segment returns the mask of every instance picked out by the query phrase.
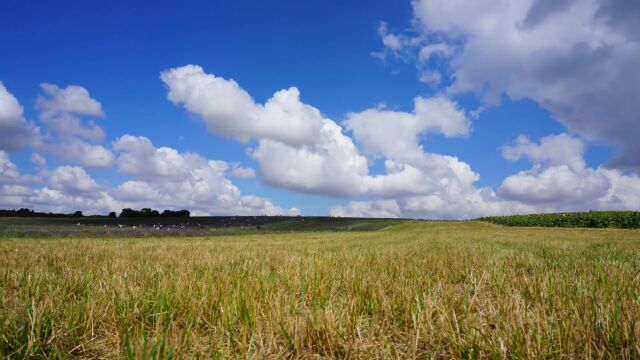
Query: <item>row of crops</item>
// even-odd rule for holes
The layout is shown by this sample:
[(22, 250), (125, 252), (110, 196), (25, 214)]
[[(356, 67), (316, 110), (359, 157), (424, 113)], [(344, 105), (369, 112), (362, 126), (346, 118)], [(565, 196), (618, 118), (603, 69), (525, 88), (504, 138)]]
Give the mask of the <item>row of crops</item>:
[(514, 215), (510, 216), (497, 216), (480, 218), (479, 220), (487, 221), (493, 223), (508, 226), (537, 227), (571, 227), (594, 228), (640, 228), (640, 212), (632, 211), (591, 211), (589, 212), (559, 213), (547, 214)]

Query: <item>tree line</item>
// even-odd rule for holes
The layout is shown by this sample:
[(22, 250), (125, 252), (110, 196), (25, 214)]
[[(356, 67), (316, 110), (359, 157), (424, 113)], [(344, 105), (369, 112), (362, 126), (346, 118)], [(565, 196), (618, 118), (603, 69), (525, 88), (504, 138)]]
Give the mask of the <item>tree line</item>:
[(190, 217), (190, 212), (187, 210), (171, 211), (173, 210), (164, 210), (161, 214), (159, 211), (148, 208), (143, 208), (140, 210), (135, 210), (128, 208), (124, 208), (119, 215), (119, 217)]
[[(121, 217), (121, 218), (144, 217), (190, 217), (190, 211), (186, 210), (180, 210), (176, 211), (170, 210), (165, 210), (160, 213), (158, 210), (154, 210), (150, 208), (143, 208), (140, 210), (135, 210), (130, 208), (126, 208), (121, 211), (119, 215), (115, 212), (111, 212), (106, 216), (112, 218)], [(66, 214), (64, 213), (39, 212), (26, 208), (8, 210), (0, 209), (0, 217), (23, 217), (68, 218), (76, 218), (87, 217), (80, 211)], [(103, 215), (93, 215), (89, 217), (106, 217)]]

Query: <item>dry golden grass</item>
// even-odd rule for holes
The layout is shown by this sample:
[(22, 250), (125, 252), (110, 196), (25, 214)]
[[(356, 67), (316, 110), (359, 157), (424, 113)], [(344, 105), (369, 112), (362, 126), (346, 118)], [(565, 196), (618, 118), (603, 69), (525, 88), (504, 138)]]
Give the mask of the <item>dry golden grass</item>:
[(410, 222), (372, 233), (305, 233), (197, 238), (121, 239), (0, 239), (0, 354), (11, 357), (156, 358), (470, 358), (640, 358), (640, 231), (621, 230), (505, 228), (478, 222), (452, 223)]

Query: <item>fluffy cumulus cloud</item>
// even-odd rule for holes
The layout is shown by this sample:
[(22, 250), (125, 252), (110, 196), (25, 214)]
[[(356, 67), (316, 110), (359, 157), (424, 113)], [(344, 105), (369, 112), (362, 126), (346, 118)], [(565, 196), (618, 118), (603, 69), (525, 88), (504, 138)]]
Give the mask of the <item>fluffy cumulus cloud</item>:
[(560, 210), (618, 209), (640, 209), (640, 193), (633, 191), (640, 188), (640, 177), (633, 175), (626, 175), (617, 170), (587, 167), (583, 158), (584, 146), (581, 140), (565, 134), (543, 137), (539, 144), (533, 143), (527, 138), (519, 137), (514, 144), (503, 149), (503, 156), (508, 159), (515, 160), (525, 157), (531, 162), (533, 168), (505, 178), (498, 191), (504, 198), (532, 205), (547, 211)]
[(168, 98), (202, 119), (212, 133), (235, 138), (242, 141), (257, 140), (257, 147), (250, 149), (251, 157), (259, 163), (258, 172), (265, 184), (303, 192), (336, 196), (355, 196), (365, 191), (362, 179), (368, 174), (367, 159), (359, 153), (351, 138), (343, 134), (341, 127), (332, 120), (324, 117), (318, 109), (301, 102), (299, 90), (294, 87), (278, 91), (264, 104), (257, 104), (249, 94), (234, 81), (208, 74), (199, 66), (189, 65), (162, 72), (161, 77), (168, 89)]
[[(387, 52), (398, 58), (413, 56), (424, 76), (435, 78), (450, 77), (450, 86), (431, 97), (416, 96), (411, 111), (398, 111), (379, 107), (348, 113), (341, 124), (327, 117), (318, 109), (301, 101), (300, 91), (294, 87), (277, 91), (265, 103), (258, 103), (236, 81), (208, 74), (200, 66), (189, 65), (161, 72), (169, 100), (201, 119), (211, 133), (235, 139), (246, 144), (248, 156), (256, 162), (256, 169), (166, 147), (156, 147), (148, 137), (124, 135), (109, 144), (104, 144), (105, 133), (94, 121), (105, 116), (101, 104), (82, 87), (44, 84), (37, 105), (43, 126), (42, 133), (24, 119), (21, 105), (4, 87), (0, 86), (0, 127), (16, 135), (7, 140), (0, 135), (0, 207), (31, 207), (47, 211), (84, 211), (88, 213), (111, 211), (127, 208), (189, 209), (195, 214), (299, 214), (296, 208), (284, 209), (265, 198), (243, 194), (230, 178), (257, 177), (267, 185), (305, 193), (348, 199), (345, 205), (331, 207), (328, 212), (333, 216), (412, 217), (459, 219), (498, 214), (597, 209), (640, 209), (640, 178), (615, 168), (589, 167), (584, 159), (585, 139), (599, 138), (619, 144), (621, 151), (616, 161), (622, 161), (631, 143), (587, 133), (597, 114), (605, 114), (604, 103), (578, 89), (584, 80), (565, 68), (547, 82), (540, 83), (536, 61), (550, 61), (547, 51), (563, 53), (569, 44), (590, 34), (600, 42), (583, 42), (570, 48), (581, 52), (580, 61), (587, 61), (590, 49), (618, 54), (622, 39), (632, 47), (637, 39), (627, 29), (636, 27), (633, 23), (611, 24), (608, 14), (619, 12), (618, 5), (577, 0), (556, 2), (487, 2), (508, 21), (499, 21), (476, 2), (459, 11), (458, 2), (414, 1), (414, 9), (421, 33), (416, 35), (390, 34), (385, 24), (380, 30)], [(463, 137), (471, 135), (474, 115), (457, 106), (451, 95), (461, 91), (474, 91), (483, 94), (487, 105), (492, 105), (503, 91), (513, 97), (530, 97), (548, 108), (571, 129), (573, 120), (583, 138), (567, 134), (548, 136), (534, 141), (522, 135), (501, 150), (507, 161), (527, 160), (532, 167), (506, 178), (497, 189), (476, 186), (481, 176), (460, 158), (428, 151), (430, 136)], [(31, 160), (38, 175), (22, 174), (6, 150), (26, 145), (34, 149)], [(549, 51), (543, 33), (561, 29), (558, 19), (581, 25), (589, 12), (589, 27), (556, 34), (556, 46)], [(90, 168), (112, 167), (127, 180), (115, 186), (92, 179)], [(621, 105), (604, 126), (618, 126), (629, 119), (629, 109)], [(42, 152), (72, 163), (49, 169)], [(573, 95), (591, 103), (593, 113), (580, 120), (576, 116), (586, 115)], [(476, 54), (480, 45), (493, 46), (504, 58), (494, 59), (494, 54)], [(431, 68), (434, 58), (450, 60), (446, 72)], [(478, 71), (467, 64), (467, 55), (478, 56)], [(383, 172), (371, 172), (374, 162), (384, 162)], [(503, 41), (485, 45), (493, 34)], [(597, 65), (586, 64), (583, 71), (597, 71)], [(32, 139), (10, 143), (22, 134)], [(555, 99), (546, 101), (544, 87)], [(614, 80), (618, 67), (607, 72)], [(631, 126), (627, 132), (633, 134), (637, 129)], [(599, 82), (594, 91), (603, 91)], [(510, 31), (513, 37), (502, 38)]]
[[(231, 136), (241, 141), (254, 140), (256, 145), (249, 145), (250, 156), (258, 162), (258, 174), (263, 182), (269, 185), (306, 193), (366, 200), (354, 200), (345, 206), (336, 206), (331, 209), (331, 214), (345, 216), (418, 216), (460, 218), (515, 211), (527, 207), (514, 202), (501, 200), (491, 189), (473, 186), (480, 177), (466, 163), (455, 157), (427, 152), (420, 143), (421, 138), (434, 134), (450, 137), (468, 136), (471, 130), (471, 123), (466, 113), (444, 94), (428, 98), (416, 97), (412, 112), (391, 111), (380, 107), (348, 114), (343, 126), (323, 116), (319, 110), (301, 102), (299, 91), (293, 88), (278, 91), (264, 104), (259, 104), (233, 80), (228, 80), (206, 73), (201, 67), (189, 65), (163, 72), (161, 77), (167, 86), (169, 99), (202, 119), (212, 133), (224, 136)], [(377, 158), (385, 159), (385, 173), (373, 175), (369, 173), (370, 162)], [(152, 166), (154, 160), (147, 160), (143, 166)]]
[(17, 166), (10, 159), (6, 152), (0, 150), (0, 208), (16, 208), (27, 207), (37, 209), (41, 211), (64, 212), (82, 210), (92, 213), (99, 213), (111, 209), (115, 209), (117, 206), (107, 192), (102, 190), (97, 184), (81, 167), (64, 166), (51, 170), (43, 169), (42, 176), (37, 176), (21, 174)]
[(357, 113), (350, 113), (344, 124), (348, 130), (352, 131), (356, 142), (363, 147), (365, 151), (374, 156), (384, 156), (391, 159), (403, 161), (414, 165), (426, 159), (422, 147), (419, 143), (418, 136), (430, 133), (439, 133), (448, 137), (465, 136), (469, 134), (471, 125), (465, 114), (453, 101), (440, 96), (430, 98), (418, 97), (414, 99), (414, 109), (412, 113), (379, 109), (370, 109)]
[(125, 135), (114, 141), (113, 146), (118, 154), (116, 162), (120, 172), (134, 178), (114, 188), (111, 192), (113, 198), (124, 205), (133, 207), (150, 206), (165, 209), (187, 208), (198, 214), (299, 214), (297, 209), (284, 209), (277, 206), (267, 199), (251, 196), (243, 196), (240, 190), (225, 176), (234, 170), (224, 161), (209, 160), (195, 153), (180, 153), (174, 149), (166, 147), (156, 148), (148, 138)]
[[(256, 104), (249, 94), (235, 82), (205, 73), (201, 67), (189, 65), (163, 72), (161, 76), (168, 88), (168, 98), (202, 119), (213, 133), (226, 136), (233, 136), (240, 140), (255, 139), (258, 145), (250, 149), (250, 156), (258, 162), (258, 172), (263, 182), (269, 185), (307, 193), (349, 198), (369, 195), (382, 198), (429, 193), (457, 187), (471, 189), (478, 176), (470, 170), (469, 166), (455, 158), (425, 153), (419, 143), (418, 136), (436, 133), (449, 137), (469, 135), (470, 122), (464, 112), (445, 96), (415, 98), (413, 111), (409, 113), (375, 109), (369, 109), (359, 113), (350, 113), (345, 123), (346, 130), (353, 133), (355, 141), (345, 134), (345, 129), (334, 121), (323, 116), (319, 110), (300, 101), (299, 90), (292, 88), (278, 91), (264, 104)], [(387, 173), (373, 176), (369, 174), (369, 162), (362, 150), (371, 156), (387, 158)]]
[(115, 157), (111, 150), (100, 144), (93, 144), (77, 139), (73, 139), (68, 141), (44, 143), (37, 148), (51, 153), (64, 160), (77, 164), (91, 168), (105, 168), (109, 167), (113, 164)]
[(351, 202), (345, 207), (334, 207), (330, 212), (335, 215), (345, 214), (366, 216), (373, 210), (381, 210), (381, 206), (390, 203), (380, 203), (378, 199), (393, 199), (400, 213), (404, 216), (439, 218), (469, 218), (487, 214), (508, 213), (525, 210), (527, 207), (511, 201), (502, 201), (490, 188), (478, 188), (473, 184), (479, 180), (479, 175), (466, 163), (455, 157), (428, 152), (421, 145), (420, 138), (432, 134), (440, 134), (447, 137), (468, 136), (471, 130), (471, 123), (464, 111), (448, 98), (441, 95), (430, 98), (417, 97), (414, 101), (414, 109), (412, 113), (377, 109), (370, 109), (357, 113), (350, 113), (344, 123), (347, 129), (352, 132), (356, 142), (369, 156), (385, 158), (385, 174), (365, 177), (364, 182), (369, 196), (372, 200)]
[(117, 161), (118, 170), (122, 173), (144, 179), (150, 179), (163, 178), (179, 180), (189, 175), (189, 160), (198, 161), (203, 159), (194, 154), (181, 155), (176, 150), (166, 147), (156, 148), (147, 137), (137, 137), (129, 135), (125, 135), (113, 142), (113, 147), (119, 154)]
[(345, 206), (336, 206), (331, 208), (330, 211), (331, 216), (348, 217), (367, 217), (390, 218), (397, 218), (401, 216), (402, 212), (397, 201), (393, 200), (375, 200), (371, 201), (354, 201), (350, 202)]
[[(254, 102), (250, 95), (233, 80), (226, 80), (207, 73), (198, 66), (186, 66), (164, 72), (161, 77), (168, 87), (168, 98), (202, 119), (214, 134), (234, 137), (241, 141), (254, 140), (256, 145), (250, 145), (249, 154), (258, 164), (258, 173), (265, 184), (302, 192), (346, 198), (366, 198), (350, 201), (347, 205), (331, 207), (330, 214), (338, 216), (376, 216), (387, 217), (408, 216), (438, 218), (470, 218), (485, 215), (585, 209), (634, 209), (640, 207), (637, 196), (629, 195), (629, 188), (636, 189), (638, 179), (615, 170), (587, 168), (583, 156), (586, 146), (582, 140), (566, 134), (546, 137), (536, 144), (523, 135), (512, 144), (503, 148), (503, 157), (509, 160), (528, 159), (532, 164), (532, 168), (506, 178), (498, 190), (475, 186), (480, 177), (467, 163), (455, 157), (430, 152), (424, 149), (421, 140), (433, 134), (449, 137), (469, 136), (472, 124), (465, 112), (444, 93), (430, 98), (416, 97), (412, 112), (393, 111), (378, 107), (348, 114), (342, 126), (323, 116), (320, 111), (300, 101), (299, 91), (294, 88), (278, 91), (263, 105)], [(452, 56), (453, 52), (448, 46), (430, 45), (421, 51), (424, 62), (436, 54)], [(369, 174), (370, 159), (384, 158), (384, 173), (375, 175)], [(147, 159), (139, 167), (155, 167), (155, 160)], [(163, 169), (157, 169), (154, 176), (161, 176)]]
[[(588, 167), (583, 157), (585, 145), (581, 139), (565, 134), (546, 136), (536, 143), (524, 136), (518, 137), (513, 144), (502, 148), (505, 159), (513, 161), (525, 158), (531, 163), (531, 168), (505, 178), (497, 192), (488, 187), (478, 188), (472, 186), (475, 179), (465, 164), (453, 158), (435, 154), (428, 155), (443, 159), (438, 169), (447, 169), (445, 158), (463, 170), (458, 176), (444, 175), (432, 176), (446, 184), (430, 184), (430, 172), (422, 172), (418, 169), (401, 166), (397, 177), (390, 175), (381, 176), (377, 187), (370, 185), (371, 193), (379, 197), (386, 195), (392, 197), (385, 201), (377, 200), (353, 201), (344, 206), (335, 206), (329, 212), (336, 216), (379, 216), (386, 217), (399, 216), (456, 219), (501, 214), (569, 211), (598, 209), (605, 210), (640, 210), (640, 177), (613, 169)], [(386, 167), (399, 166), (395, 162)]]
[(71, 85), (65, 88), (61, 88), (53, 84), (43, 83), (41, 86), (42, 93), (37, 100), (37, 105), (40, 110), (40, 118), (50, 129), (54, 131), (60, 136), (64, 138), (75, 137), (83, 138), (92, 141), (102, 141), (105, 135), (103, 130), (93, 122), (90, 122), (88, 126), (84, 125), (79, 117), (82, 116), (105, 117), (101, 105), (97, 100), (93, 99), (85, 88), (78, 86)]
[(168, 88), (168, 97), (170, 101), (182, 105), (189, 111), (200, 116), (211, 132), (236, 138), (243, 141), (251, 139), (269, 139), (293, 145), (313, 143), (316, 139), (312, 137), (322, 128), (324, 119), (318, 110), (301, 102), (298, 89), (294, 87), (277, 92), (264, 104), (256, 104), (251, 96), (234, 81), (208, 74), (199, 66), (189, 65), (162, 72), (161, 78)]
[(519, 136), (513, 145), (503, 147), (503, 157), (508, 160), (518, 160), (525, 157), (532, 163), (537, 166), (542, 165), (554, 166), (559, 165), (566, 165), (574, 169), (581, 169), (585, 167), (585, 162), (583, 158), (583, 154), (585, 150), (585, 144), (580, 140), (565, 134), (543, 137), (538, 144), (531, 142), (529, 138), (525, 136)]
[[(110, 150), (101, 144), (105, 137), (104, 130), (92, 119), (105, 117), (101, 103), (92, 97), (84, 87), (73, 85), (62, 88), (52, 84), (44, 83), (40, 85), (42, 92), (36, 102), (39, 113), (39, 117), (48, 132), (36, 146), (40, 150), (51, 153), (60, 158), (86, 167), (99, 168), (109, 167), (114, 162), (114, 155)], [(87, 120), (83, 118), (92, 118)]]
[(332, 121), (328, 120), (318, 134), (319, 144), (295, 146), (280, 142), (266, 139), (260, 140), (257, 148), (251, 150), (250, 155), (259, 163), (259, 174), (266, 184), (291, 190), (322, 195), (329, 195), (339, 197), (351, 197), (367, 191), (362, 180), (368, 175), (367, 159), (360, 154), (350, 138), (343, 134), (340, 127)]
[(24, 119), (22, 106), (15, 97), (7, 89), (0, 80), (0, 150), (5, 150), (9, 151), (18, 149), (29, 145), (34, 141), (38, 134), (38, 130), (34, 125), (29, 123)]
[(83, 168), (75, 166), (60, 166), (47, 175), (47, 180), (48, 186), (52, 189), (65, 192), (69, 194), (84, 194), (94, 192), (99, 189), (97, 184), (86, 172)]
[(113, 187), (98, 184), (82, 167), (65, 165), (49, 170), (42, 158), (37, 156), (33, 159), (43, 167), (40, 177), (21, 174), (6, 152), (0, 150), (0, 206), (5, 207), (30, 207), (44, 211), (67, 212), (82, 210), (88, 213), (103, 213), (129, 207), (135, 208), (150, 207), (161, 209), (188, 209), (199, 215), (221, 214), (230, 215), (277, 215), (281, 214), (296, 215), (300, 213), (296, 208), (284, 209), (274, 204), (268, 199), (250, 195), (242, 195), (240, 191), (226, 176), (230, 168), (226, 162), (206, 159), (196, 154), (180, 153), (173, 149), (164, 147), (155, 148), (148, 138), (125, 135), (114, 142), (114, 147), (118, 153), (118, 163), (120, 172), (133, 178)]
[[(0, 208), (30, 207), (43, 211), (67, 212), (82, 210), (88, 213), (103, 213), (107, 211), (117, 211), (125, 207), (154, 207), (162, 209), (189, 209), (195, 214), (300, 214), (297, 208), (284, 209), (272, 203), (269, 199), (242, 194), (226, 175), (244, 178), (255, 176), (254, 170), (222, 161), (210, 160), (194, 153), (181, 153), (170, 147), (156, 148), (148, 138), (124, 135), (109, 145), (103, 144), (105, 133), (91, 118), (100, 118), (105, 116), (100, 103), (92, 97), (85, 88), (73, 85), (63, 88), (50, 84), (42, 84), (37, 106), (44, 129), (43, 135), (24, 119), (22, 107), (14, 96), (0, 84)], [(27, 145), (33, 149), (31, 160), (39, 176), (22, 174), (5, 149), (13, 149)], [(115, 163), (117, 171), (131, 179), (115, 186), (97, 183), (85, 168), (106, 168)], [(63, 165), (49, 170), (46, 159), (39, 152), (44, 152), (76, 165)], [(288, 101), (283, 92), (269, 107), (277, 107), (277, 101)], [(309, 109), (300, 108), (302, 113)]]
[[(496, 105), (504, 93), (514, 99), (529, 98), (539, 103), (572, 132), (591, 140), (604, 141), (620, 149), (608, 167), (640, 171), (640, 146), (636, 139), (640, 137), (640, 103), (635, 99), (640, 91), (640, 49), (639, 24), (640, 4), (636, 1), (594, 0), (565, 0), (559, 1), (537, 0), (485, 0), (472, 2), (461, 0), (413, 0), (414, 35), (381, 33), (383, 43), (388, 53), (412, 53), (425, 80), (437, 82), (444, 77), (449, 79), (448, 93), (473, 92), (480, 94), (487, 105)], [(432, 61), (435, 57), (445, 59), (445, 64)]]

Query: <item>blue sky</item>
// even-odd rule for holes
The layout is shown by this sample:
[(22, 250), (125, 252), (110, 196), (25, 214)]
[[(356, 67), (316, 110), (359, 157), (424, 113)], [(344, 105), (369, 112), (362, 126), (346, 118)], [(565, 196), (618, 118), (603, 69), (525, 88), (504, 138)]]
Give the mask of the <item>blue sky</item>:
[[(602, 45), (611, 47), (609, 64), (629, 64), (638, 53), (638, 42), (627, 28), (620, 29), (597, 20), (609, 2), (579, 1), (532, 28), (522, 29), (537, 3), (523, 0), (511, 5), (507, 15), (499, 14), (499, 1), (487, 1), (476, 17), (496, 18), (505, 23), (487, 33), (469, 23), (463, 1), (444, 5), (427, 1), (304, 1), (250, 2), (246, 1), (132, 2), (6, 2), (0, 15), (0, 82), (23, 109), (24, 123), (40, 130), (21, 146), (4, 146), (7, 162), (14, 165), (13, 181), (5, 180), (4, 186), (14, 185), (30, 176), (28, 191), (58, 191), (50, 200), (36, 200), (42, 194), (15, 195), (15, 189), (0, 195), (0, 207), (26, 206), (65, 211), (77, 206), (94, 213), (125, 205), (190, 207), (196, 203), (198, 213), (228, 213), (217, 200), (179, 198), (158, 202), (119, 195), (117, 188), (127, 181), (142, 182), (150, 189), (170, 189), (169, 183), (157, 184), (149, 180), (151, 174), (124, 170), (121, 158), (128, 150), (117, 150), (114, 144), (126, 134), (148, 138), (156, 148), (163, 147), (256, 170), (253, 177), (222, 175), (211, 181), (230, 181), (242, 195), (269, 199), (271, 205), (237, 208), (239, 212), (298, 211), (306, 215), (403, 216), (461, 218), (486, 214), (600, 208), (639, 208), (640, 199), (618, 200), (636, 184), (638, 164), (633, 158), (635, 147), (629, 136), (637, 133), (638, 118), (632, 101), (611, 101), (598, 94), (614, 95), (622, 77), (603, 70), (595, 55)], [(235, 82), (261, 107), (278, 90), (297, 87), (301, 101), (342, 127), (342, 133), (368, 162), (365, 177), (385, 176), (394, 172), (385, 168), (385, 161), (395, 162), (401, 168), (418, 168), (424, 178), (416, 186), (448, 178), (425, 163), (416, 163), (381, 150), (382, 146), (364, 135), (375, 127), (381, 112), (391, 113), (383, 121), (404, 123), (401, 114), (412, 114), (415, 97), (446, 99), (464, 119), (447, 120), (445, 114), (434, 114), (445, 122), (464, 121), (463, 128), (450, 132), (417, 116), (422, 128), (413, 132), (423, 150), (417, 157), (433, 154), (454, 157), (479, 177), (470, 183), (448, 166), (465, 190), (444, 196), (445, 190), (432, 187), (421, 192), (391, 191), (388, 185), (363, 185), (347, 196), (320, 181), (310, 184), (272, 178), (267, 161), (281, 162), (270, 155), (268, 160), (249, 155), (271, 136), (249, 133), (249, 142), (239, 139), (244, 133), (210, 130), (226, 119), (190, 109), (190, 95), (177, 100), (167, 99), (173, 87), (160, 79), (160, 73), (192, 64), (200, 66), (203, 74)], [(65, 110), (58, 104), (52, 119), (43, 119), (43, 107), (38, 105), (42, 83), (56, 84), (61, 94), (70, 84), (84, 88), (106, 116)], [(54, 142), (78, 143), (82, 141), (114, 153), (109, 165), (91, 166)], [(87, 140), (54, 127), (65, 116), (73, 116), (86, 126), (93, 120), (104, 131), (104, 138)], [(562, 26), (562, 16), (574, 17), (581, 14), (583, 23), (593, 28), (593, 33), (575, 33), (560, 41), (548, 35)], [(558, 65), (572, 60), (577, 44), (596, 44), (582, 53), (583, 73), (573, 75)], [(509, 44), (500, 47), (499, 33), (512, 30), (536, 45)], [(584, 94), (575, 92), (585, 74), (591, 74), (592, 93)], [(448, 49), (421, 61), (420, 52), (433, 44)], [(69, 167), (79, 168), (73, 181), (63, 185), (54, 174), (69, 174)], [(351, 122), (350, 114), (379, 109), (361, 123)], [(566, 171), (557, 177), (569, 179), (571, 186), (548, 183), (554, 171)], [(88, 188), (109, 198), (86, 202)], [(439, 82), (420, 81), (421, 74), (438, 72)], [(568, 159), (580, 156), (586, 163), (580, 168), (568, 166)], [(545, 69), (558, 69), (553, 78), (566, 80), (545, 81)], [(388, 142), (411, 143), (413, 138), (389, 136)], [(469, 200), (480, 197), (483, 204), (470, 212)], [(45, 167), (32, 162), (34, 152), (46, 159)], [(538, 199), (528, 195), (538, 192), (556, 194), (557, 201), (543, 194)], [(440, 202), (457, 204), (451, 209), (437, 211)], [(76, 190), (69, 183), (87, 181), (88, 187)], [(558, 148), (545, 145), (544, 138), (556, 139)], [(600, 99), (586, 104), (579, 100), (591, 96)], [(631, 67), (630, 80), (638, 77), (637, 68)], [(577, 181), (593, 175), (595, 180), (585, 184)], [(495, 193), (490, 196), (479, 195), (483, 188)], [(505, 145), (514, 155), (505, 157)], [(602, 194), (598, 201), (592, 201), (593, 194)], [(486, 100), (495, 91), (498, 99)], [(414, 187), (409, 181), (401, 186)]]

